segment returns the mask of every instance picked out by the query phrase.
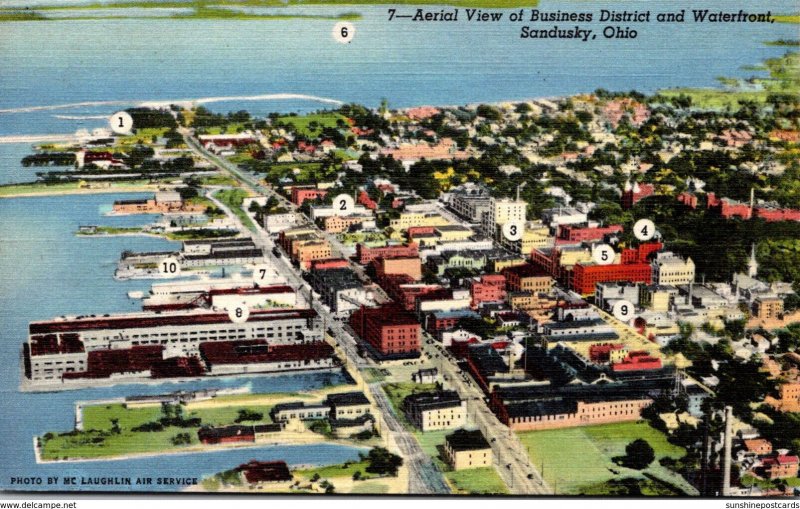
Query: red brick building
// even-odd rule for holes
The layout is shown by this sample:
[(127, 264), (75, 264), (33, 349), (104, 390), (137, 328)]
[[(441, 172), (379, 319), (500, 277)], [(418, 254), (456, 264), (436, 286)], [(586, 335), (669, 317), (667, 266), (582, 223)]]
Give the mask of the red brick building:
[(653, 184), (637, 183), (631, 184), (627, 183), (622, 194), (621, 203), (623, 209), (629, 209), (638, 202), (645, 198), (653, 195), (655, 191)]
[(490, 302), (501, 301), (505, 298), (506, 292), (506, 276), (495, 274), (481, 276), (480, 280), (473, 280), (470, 287), (471, 307), (476, 309), (482, 302)]
[(311, 261), (311, 271), (320, 270), (324, 270), (336, 268), (349, 268), (349, 263), (346, 259), (340, 258), (330, 258), (328, 259), (320, 259)]
[(315, 200), (319, 198), (324, 198), (328, 193), (328, 191), (314, 188), (304, 188), (296, 187), (292, 189), (291, 196), (291, 202), (300, 207), (305, 200)]
[(357, 202), (362, 205), (364, 205), (367, 209), (371, 210), (375, 210), (378, 208), (378, 204), (372, 199), (366, 191), (363, 190), (359, 193)]
[(647, 284), (651, 284), (651, 267), (649, 263), (645, 262), (606, 265), (582, 264), (576, 264), (573, 268), (570, 283), (570, 288), (577, 293), (584, 295), (593, 295), (595, 292), (595, 284), (602, 282), (625, 281), (635, 283), (639, 282)]
[(778, 455), (779, 456), (768, 458), (763, 458), (762, 463), (765, 473), (770, 480), (777, 479), (792, 478), (797, 477), (800, 464), (800, 459), (798, 456)]
[(615, 372), (634, 371), (659, 369), (663, 366), (660, 358), (653, 357), (644, 351), (633, 351), (628, 354), (627, 358), (620, 362), (612, 364), (612, 370)]
[(379, 354), (383, 356), (400, 358), (419, 355), (420, 341), (420, 325), (415, 316), (394, 303), (374, 308), (361, 307), (351, 315), (350, 324), (361, 339), (366, 342)]
[(363, 244), (359, 243), (356, 247), (356, 257), (359, 264), (366, 265), (378, 258), (387, 257), (419, 257), (418, 246), (414, 243), (410, 243), (406, 245), (391, 245), (382, 247), (370, 248)]
[(599, 240), (603, 239), (606, 235), (620, 233), (624, 230), (621, 225), (611, 225), (604, 227), (584, 227), (573, 225), (560, 225), (558, 231), (556, 239), (556, 243), (577, 243), (587, 241)]
[(712, 209), (717, 212), (723, 217), (727, 219), (734, 217), (738, 217), (742, 219), (750, 219), (752, 216), (752, 210), (749, 204), (728, 199), (729, 198), (719, 198), (712, 192), (707, 193), (707, 208)]

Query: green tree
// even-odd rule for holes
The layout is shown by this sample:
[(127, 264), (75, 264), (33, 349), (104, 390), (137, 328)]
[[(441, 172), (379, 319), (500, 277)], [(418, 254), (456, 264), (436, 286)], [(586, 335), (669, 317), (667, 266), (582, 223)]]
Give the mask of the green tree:
[(626, 455), (622, 461), (623, 465), (633, 469), (642, 470), (652, 463), (655, 459), (655, 453), (653, 449), (647, 441), (643, 439), (637, 439), (626, 445)]

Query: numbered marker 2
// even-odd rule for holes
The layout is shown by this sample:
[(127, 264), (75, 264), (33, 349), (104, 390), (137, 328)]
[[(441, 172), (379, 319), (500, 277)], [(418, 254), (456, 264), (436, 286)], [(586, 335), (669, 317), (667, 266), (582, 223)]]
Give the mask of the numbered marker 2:
[(179, 276), (181, 272), (181, 267), (180, 263), (177, 258), (169, 257), (162, 260), (158, 263), (158, 267), (159, 273), (165, 276)]
[(600, 244), (594, 248), (592, 253), (593, 261), (599, 265), (605, 265), (612, 264), (615, 259), (615, 253), (612, 247), (607, 244)]
[(133, 128), (133, 118), (126, 111), (120, 111), (113, 114), (109, 119), (109, 124), (112, 131), (117, 134), (130, 134)]
[(347, 194), (340, 194), (334, 198), (333, 203), (334, 214), (338, 216), (345, 216), (350, 215), (354, 212), (355, 204), (353, 197)]
[(242, 323), (246, 322), (250, 314), (249, 309), (246, 305), (242, 304), (231, 307), (228, 310), (228, 314), (231, 321), (237, 323)]
[(614, 317), (623, 322), (628, 322), (633, 317), (635, 313), (635, 309), (634, 305), (630, 302), (626, 300), (620, 300), (615, 303), (612, 308), (612, 313)]
[(524, 231), (524, 223), (517, 221), (513, 221), (511, 222), (505, 223), (502, 227), (503, 236), (508, 240), (513, 242), (521, 239), (523, 235)]
[(652, 220), (646, 219), (640, 219), (635, 223), (634, 228), (634, 234), (637, 239), (641, 241), (645, 241), (649, 240), (653, 238), (656, 232), (655, 224)]
[(355, 27), (352, 23), (348, 22), (338, 22), (334, 27), (332, 31), (332, 37), (338, 42), (343, 44), (347, 44), (351, 42), (354, 37), (355, 33)]

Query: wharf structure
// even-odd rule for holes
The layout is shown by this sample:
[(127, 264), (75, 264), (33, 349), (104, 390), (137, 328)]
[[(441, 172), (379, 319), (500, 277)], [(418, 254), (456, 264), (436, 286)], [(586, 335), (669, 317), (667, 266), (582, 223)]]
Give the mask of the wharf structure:
[(23, 345), (24, 376), (29, 386), (57, 385), (71, 380), (129, 378), (160, 378), (328, 368), (333, 366), (333, 349), (323, 341), (323, 320), (312, 309), (287, 309), (257, 310), (253, 309), (245, 323), (232, 322), (228, 314), (203, 310), (73, 317), (30, 323), (28, 340)]

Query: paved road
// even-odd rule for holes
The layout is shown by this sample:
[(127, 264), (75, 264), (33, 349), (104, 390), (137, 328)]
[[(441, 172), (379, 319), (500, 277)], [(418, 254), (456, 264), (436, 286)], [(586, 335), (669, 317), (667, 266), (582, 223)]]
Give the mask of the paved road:
[(485, 395), (469, 375), (461, 372), (454, 359), (450, 358), (443, 347), (434, 340), (433, 345), (427, 342), (433, 339), (425, 333), (422, 343), (423, 352), (437, 367), (448, 383), (466, 400), (469, 416), (491, 443), (497, 472), (513, 494), (553, 494), (552, 490), (531, 462), (524, 447), (515, 433), (497, 419), (485, 402)]
[(391, 433), (403, 455), (405, 464), (409, 467), (409, 493), (416, 494), (445, 494), (450, 493), (449, 487), (430, 457), (423, 451), (415, 437), (407, 431), (397, 418), (391, 405), (381, 387), (377, 382), (369, 385), (371, 393), (384, 418), (384, 433)]
[[(442, 476), (429, 457), (423, 452), (415, 438), (399, 423), (382, 389), (379, 384), (370, 384), (369, 391), (381, 414), (380, 416), (400, 449), (409, 472), (409, 494), (446, 494), (451, 491)], [(254, 243), (263, 250), (265, 257), (278, 272), (299, 292), (306, 291), (305, 296), (332, 332), (338, 347), (346, 354), (348, 363), (360, 370), (369, 367), (373, 362), (358, 355), (356, 340), (318, 299), (313, 299), (312, 289), (297, 273), (285, 255), (279, 258), (271, 252), (275, 245), (271, 238), (259, 224), (252, 233)], [(297, 208), (275, 192), (260, 185), (254, 176), (249, 176), (230, 163), (204, 150), (188, 132), (184, 131), (184, 137), (188, 146), (196, 153), (232, 175), (257, 193), (267, 196), (274, 196), (291, 206), (293, 211)], [(208, 197), (233, 220), (242, 232), (247, 230), (240, 220), (228, 207), (208, 193)]]

